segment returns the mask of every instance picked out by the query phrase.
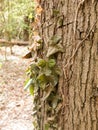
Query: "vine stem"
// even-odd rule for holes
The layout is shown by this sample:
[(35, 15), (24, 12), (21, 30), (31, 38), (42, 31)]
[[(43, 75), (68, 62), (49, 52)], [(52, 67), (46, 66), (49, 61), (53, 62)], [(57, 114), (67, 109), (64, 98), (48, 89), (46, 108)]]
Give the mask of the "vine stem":
[(65, 66), (63, 67), (66, 68), (68, 66), (71, 61), (75, 56), (78, 50), (81, 46), (82, 44), (88, 37), (92, 31), (96, 24), (97, 21), (97, 19), (91, 28), (88, 33), (82, 41), (80, 42), (79, 43), (76, 48), (72, 55)]
[(85, 0), (81, 0), (78, 5), (77, 9), (76, 10), (75, 20), (74, 25), (74, 35), (76, 32), (76, 27), (78, 14), (80, 7), (84, 4)]

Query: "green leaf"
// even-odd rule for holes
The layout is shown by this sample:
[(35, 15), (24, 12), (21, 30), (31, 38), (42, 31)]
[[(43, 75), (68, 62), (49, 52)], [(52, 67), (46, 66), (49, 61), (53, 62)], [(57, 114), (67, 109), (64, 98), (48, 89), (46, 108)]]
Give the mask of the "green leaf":
[(30, 65), (31, 66), (31, 70), (35, 70), (34, 71), (38, 69), (39, 70), (35, 62)]
[(33, 82), (33, 79), (29, 79), (27, 83), (24, 88), (24, 90), (26, 90), (30, 87)]
[(49, 68), (47, 67), (43, 69), (43, 73), (47, 76), (50, 76), (52, 72), (53, 71)]
[(46, 82), (41, 82), (40, 84), (40, 88), (44, 90), (46, 86)]
[(60, 77), (62, 73), (61, 74), (61, 69), (57, 66), (55, 66), (54, 70), (55, 74), (59, 75)]
[(63, 46), (60, 44), (56, 44), (58, 45), (51, 46), (50, 45), (47, 53), (47, 57), (51, 57), (50, 56), (55, 54), (59, 52), (63, 52), (62, 53), (64, 52)]
[(51, 86), (56, 86), (58, 82), (58, 76), (56, 75), (50, 75), (52, 76), (47, 76), (47, 80), (53, 85)]
[(50, 126), (51, 125), (47, 123), (46, 125), (45, 123), (45, 130), (49, 130)]
[(32, 74), (38, 75), (37, 74), (39, 73), (39, 69), (37, 65), (35, 64), (37, 63), (33, 63), (32, 65), (31, 63), (31, 70)]
[(43, 59), (39, 59), (37, 65), (40, 67), (44, 67), (46, 65), (46, 61)]
[(34, 86), (32, 84), (29, 88), (30, 94), (33, 95), (34, 95)]
[(40, 74), (37, 78), (37, 80), (39, 84), (40, 88), (44, 90), (46, 86), (47, 82), (47, 80), (45, 74), (41, 73), (43, 74)]
[(48, 66), (51, 68), (53, 68), (56, 64), (56, 63), (55, 59), (50, 59), (48, 62)]
[(37, 77), (37, 80), (40, 82), (38, 83), (45, 82), (46, 82), (46, 77), (43, 73), (41, 74)]

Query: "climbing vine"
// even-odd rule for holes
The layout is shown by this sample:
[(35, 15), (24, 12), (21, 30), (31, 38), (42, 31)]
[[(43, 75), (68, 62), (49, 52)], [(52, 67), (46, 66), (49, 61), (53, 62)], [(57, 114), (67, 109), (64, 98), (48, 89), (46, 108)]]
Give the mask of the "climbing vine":
[[(44, 129), (47, 130), (49, 129), (47, 128), (51, 128), (55, 130), (57, 128), (57, 124), (58, 114), (61, 108), (61, 104), (62, 100), (59, 94), (58, 93), (58, 87), (59, 77), (61, 74), (61, 70), (58, 65), (56, 59), (55, 54), (57, 54), (59, 52), (63, 52), (63, 48), (61, 44), (60, 43), (61, 38), (54, 35), (50, 40), (49, 45), (46, 56), (47, 57), (43, 58), (36, 57), (36, 60), (33, 61), (29, 67), (27, 71), (27, 76), (28, 74), (29, 79), (28, 79), (24, 89), (26, 90), (29, 88), (31, 95), (33, 95), (33, 102), (34, 106), (33, 111), (33, 119), (34, 119), (33, 123), (36, 129), (37, 130), (41, 129), (41, 125), (39, 120), (41, 120), (41, 119), (44, 115), (46, 112), (47, 117), (44, 117), (45, 123)], [(42, 112), (43, 105), (44, 103), (45, 107), (44, 113)]]
[[(47, 44), (48, 44), (47, 52), (46, 50), (45, 53), (44, 57), (40, 56), (39, 51), (41, 52), (43, 47), (44, 43), (38, 34), (39, 33), (34, 33), (37, 35), (32, 37), (35, 38), (35, 39), (32, 46), (30, 54), (33, 55), (32, 62), (27, 71), (28, 79), (26, 82), (25, 88), (24, 88), (25, 90), (29, 89), (30, 92), (33, 97), (33, 105), (34, 103), (33, 112), (33, 124), (36, 130), (43, 130), (41, 129), (48, 130), (51, 128), (51, 129), (56, 130), (58, 126), (57, 122), (59, 117), (58, 116), (58, 115), (61, 110), (62, 104), (61, 106), (62, 99), (58, 92), (59, 84), (58, 86), (59, 80), (60, 75), (61, 77), (61, 69), (58, 64), (57, 61), (57, 54), (60, 52), (64, 52), (63, 47), (61, 43), (62, 38), (60, 37), (62, 36), (56, 35), (52, 36)], [(38, 14), (34, 21), (37, 24), (39, 24), (39, 20), (38, 18), (41, 12), (42, 12), (42, 7), (41, 9), (40, 5), (37, 5), (37, 10)], [(36, 28), (38, 26), (35, 26), (35, 28), (32, 30), (36, 32)], [(28, 55), (27, 53), (26, 58)], [(43, 125), (44, 123), (44, 127)]]
[[(46, 60), (42, 59), (37, 59), (36, 63), (35, 60), (30, 66), (27, 72), (28, 76), (29, 74), (29, 79), (25, 87), (25, 89), (29, 88), (30, 92), (33, 96), (34, 109), (33, 107), (33, 109), (34, 115), (32, 115), (36, 117), (36, 121), (34, 117), (33, 116), (34, 121), (33, 123), (36, 129), (38, 129), (38, 119), (40, 119), (42, 115), (42, 113), (40, 113), (41, 107), (42, 107), (42, 103), (46, 103), (45, 105), (46, 109), (46, 113), (49, 117), (47, 119), (46, 126), (44, 127), (54, 127), (55, 120), (57, 115), (56, 115), (59, 110), (58, 105), (61, 101), (61, 99), (57, 92), (58, 90), (58, 82), (61, 71), (60, 70), (56, 63), (56, 60), (51, 58)], [(51, 114), (53, 117), (50, 117)], [(54, 116), (53, 115), (54, 112)]]

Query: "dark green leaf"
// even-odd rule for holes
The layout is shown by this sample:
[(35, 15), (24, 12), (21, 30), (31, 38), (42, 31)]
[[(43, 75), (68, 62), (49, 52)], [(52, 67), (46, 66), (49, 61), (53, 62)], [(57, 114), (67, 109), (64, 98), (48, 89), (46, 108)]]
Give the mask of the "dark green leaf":
[(37, 80), (39, 84), (40, 88), (45, 89), (47, 83), (46, 76), (44, 74), (40, 74), (37, 78)]
[(48, 62), (49, 67), (52, 68), (56, 65), (56, 63), (55, 59), (50, 59)]
[(44, 67), (46, 65), (46, 61), (43, 59), (39, 59), (37, 65), (40, 67)]
[(36, 63), (32, 63), (31, 66), (31, 71), (37, 74), (39, 72), (39, 68), (37, 67)]
[(37, 78), (37, 80), (40, 82), (38, 83), (45, 82), (46, 82), (46, 76), (44, 74), (40, 74)]
[(56, 86), (58, 82), (58, 76), (56, 75), (49, 75), (51, 76), (47, 76), (47, 80), (53, 85), (51, 86)]

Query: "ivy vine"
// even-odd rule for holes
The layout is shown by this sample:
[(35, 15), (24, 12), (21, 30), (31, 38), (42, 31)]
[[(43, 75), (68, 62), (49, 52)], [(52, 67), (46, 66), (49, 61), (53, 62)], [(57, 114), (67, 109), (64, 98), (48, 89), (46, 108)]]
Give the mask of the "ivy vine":
[(33, 119), (34, 119), (33, 123), (36, 130), (41, 130), (41, 128), (38, 128), (41, 126), (40, 121), (44, 113), (43, 114), (41, 110), (42, 108), (42, 104), (46, 103), (45, 104), (45, 112), (47, 116), (44, 126), (44, 130), (49, 130), (49, 128), (53, 128), (51, 129), (56, 130), (58, 126), (57, 125), (57, 119), (58, 114), (61, 109), (61, 104), (62, 98), (59, 96), (58, 91), (58, 87), (59, 77), (61, 74), (61, 70), (58, 65), (56, 60), (54, 57), (55, 54), (59, 52), (64, 52), (63, 48), (60, 42), (61, 41), (61, 37), (59, 37), (55, 35), (55, 36), (52, 37), (49, 42), (49, 45), (46, 57), (45, 59), (39, 58), (37, 58), (37, 60), (32, 62), (32, 63), (28, 69), (27, 72), (27, 74), (29, 78), (27, 81), (24, 89), (27, 90), (28, 88), (32, 96), (33, 94), (33, 101), (34, 105), (33, 112)]

